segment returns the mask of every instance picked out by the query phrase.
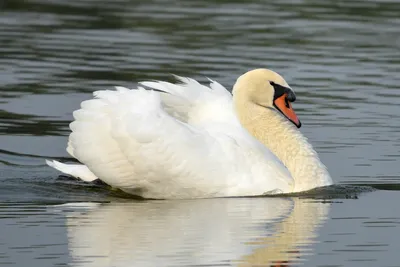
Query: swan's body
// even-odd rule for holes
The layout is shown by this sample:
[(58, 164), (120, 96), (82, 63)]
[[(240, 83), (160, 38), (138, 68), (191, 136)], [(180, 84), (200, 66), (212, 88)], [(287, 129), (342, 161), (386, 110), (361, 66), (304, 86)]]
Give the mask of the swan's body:
[(301, 125), (286, 98), (286, 109), (278, 101), (289, 95), (294, 102), (295, 96), (283, 78), (274, 72), (259, 68), (242, 75), (235, 84), (232, 95), (221, 85), (211, 80), (210, 87), (203, 86), (191, 79), (180, 78), (182, 84), (177, 85), (165, 82), (143, 82), (141, 85), (161, 91), (145, 90), (142, 86), (131, 90), (117, 86), (117, 91), (99, 91), (94, 93), (95, 98), (81, 103), (81, 109), (74, 112), (75, 121), (70, 124), (72, 132), (70, 136), (67, 151), (85, 165), (68, 165), (53, 161), (47, 164), (61, 171), (89, 182), (97, 178), (112, 186), (129, 193), (149, 198), (194, 198), (261, 195), (268, 194), (297, 192), (331, 184), (331, 179), (326, 169), (311, 146), (297, 129), (275, 109), (280, 111), (299, 127)]

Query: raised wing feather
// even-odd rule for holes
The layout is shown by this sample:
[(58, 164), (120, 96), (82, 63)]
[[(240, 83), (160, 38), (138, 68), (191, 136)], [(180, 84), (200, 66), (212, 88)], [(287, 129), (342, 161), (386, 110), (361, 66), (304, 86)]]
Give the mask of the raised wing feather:
[[(182, 111), (187, 112), (187, 124), (201, 128), (206, 128), (210, 125), (216, 123), (223, 123), (226, 125), (231, 125), (237, 127), (241, 127), (234, 113), (232, 105), (232, 94), (220, 84), (214, 81), (210, 80), (210, 87), (203, 85), (192, 79), (183, 77), (175, 76), (182, 84), (175, 84), (164, 82), (142, 82), (141, 84), (144, 86), (159, 90), (169, 94), (169, 99), (164, 99), (163, 104), (171, 110), (176, 110), (183, 106), (185, 107)], [(184, 103), (186, 105), (177, 105), (177, 102)]]

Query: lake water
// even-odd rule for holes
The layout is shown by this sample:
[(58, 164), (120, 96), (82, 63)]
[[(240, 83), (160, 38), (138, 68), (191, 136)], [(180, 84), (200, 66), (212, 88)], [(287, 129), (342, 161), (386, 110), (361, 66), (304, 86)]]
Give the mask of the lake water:
[[(62, 0), (1, 0), (0, 8), (0, 266), (276, 266), (400, 266), (400, 166), (400, 117), (399, 112), (400, 90), (400, 4), (396, 1), (317, 0), (279, 1), (218, 1), (150, 0), (146, 1)], [(71, 160), (65, 150), (73, 110), (95, 90), (108, 89), (115, 85), (134, 87), (138, 81), (149, 79), (171, 79), (170, 73), (196, 78), (203, 82), (209, 77), (230, 88), (240, 74), (257, 67), (268, 67), (282, 74), (297, 93), (295, 108), (303, 124), (301, 130), (315, 147), (338, 186), (303, 196), (274, 198), (238, 198), (174, 201), (147, 201), (137, 200), (98, 184), (86, 184), (63, 176), (43, 164), (45, 159)]]

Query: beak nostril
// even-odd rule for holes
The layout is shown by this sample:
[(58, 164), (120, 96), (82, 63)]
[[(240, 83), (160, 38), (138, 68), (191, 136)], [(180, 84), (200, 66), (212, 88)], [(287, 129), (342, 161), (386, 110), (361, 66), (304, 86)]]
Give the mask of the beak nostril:
[(285, 100), (285, 104), (286, 108), (287, 108), (291, 109), (290, 108), (289, 100), (286, 96)]

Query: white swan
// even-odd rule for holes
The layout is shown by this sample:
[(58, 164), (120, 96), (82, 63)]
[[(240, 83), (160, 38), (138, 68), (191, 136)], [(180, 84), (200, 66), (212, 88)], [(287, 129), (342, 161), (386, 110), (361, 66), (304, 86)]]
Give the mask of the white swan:
[[(47, 164), (63, 172), (90, 182), (97, 178), (114, 187), (129, 193), (147, 198), (199, 198), (237, 196), (249, 196), (269, 194), (299, 192), (322, 186), (330, 185), (332, 181), (325, 167), (312, 147), (297, 128), (301, 125), (291, 106), (296, 97), (293, 91), (280, 75), (268, 69), (257, 69), (248, 72), (239, 77), (233, 88), (233, 96), (219, 83), (211, 80), (208, 88), (189, 78), (176, 77), (183, 83), (175, 84), (164, 82), (144, 82), (135, 90), (116, 86), (116, 91), (98, 91), (94, 93), (95, 98), (81, 103), (81, 108), (73, 113), (75, 121), (70, 124), (71, 131), (67, 151), (85, 165), (68, 165), (55, 161), (47, 161)], [(142, 87), (147, 87), (156, 90), (147, 90)]]

